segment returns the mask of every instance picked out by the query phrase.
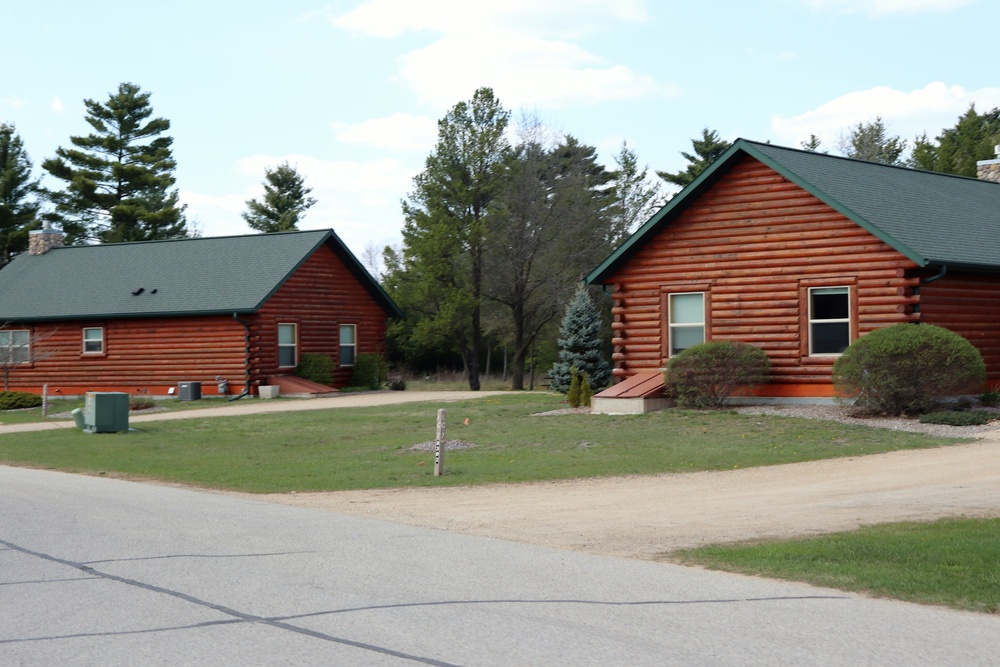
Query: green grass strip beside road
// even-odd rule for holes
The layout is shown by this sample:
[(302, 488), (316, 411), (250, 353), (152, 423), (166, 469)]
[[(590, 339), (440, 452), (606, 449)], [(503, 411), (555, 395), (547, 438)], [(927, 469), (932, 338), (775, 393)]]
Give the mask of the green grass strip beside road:
[[(0, 462), (93, 474), (102, 473), (257, 493), (517, 482), (624, 475), (733, 469), (955, 444), (966, 441), (824, 421), (716, 412), (670, 410), (629, 416), (587, 415), (535, 416), (540, 412), (566, 407), (560, 395), (513, 394), (453, 403), (418, 403), (380, 407), (321, 410), (135, 423), (133, 432), (117, 434), (88, 434), (72, 428), (0, 435)], [(448, 439), (460, 439), (476, 446), (446, 453), (444, 477), (433, 477), (433, 452), (412, 450), (413, 445), (434, 439), (437, 408), (448, 409)]]
[(794, 541), (712, 546), (668, 554), (669, 559), (681, 563), (772, 578), (806, 582), (815, 585), (928, 604), (944, 605), (960, 609), (1000, 614), (1000, 518), (987, 519), (951, 519), (925, 523), (882, 524), (853, 531)]

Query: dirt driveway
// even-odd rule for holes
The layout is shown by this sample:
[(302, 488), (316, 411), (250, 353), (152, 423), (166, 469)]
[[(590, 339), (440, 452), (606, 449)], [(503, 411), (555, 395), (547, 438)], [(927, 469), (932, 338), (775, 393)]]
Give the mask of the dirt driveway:
[(1000, 517), (1000, 432), (989, 432), (978, 443), (925, 450), (900, 451), (878, 455), (739, 470), (491, 486), (306, 493), (262, 496), (266, 500), (431, 528), (547, 546), (648, 560), (678, 548), (755, 538), (797, 536), (850, 529), (867, 524), (957, 516)]

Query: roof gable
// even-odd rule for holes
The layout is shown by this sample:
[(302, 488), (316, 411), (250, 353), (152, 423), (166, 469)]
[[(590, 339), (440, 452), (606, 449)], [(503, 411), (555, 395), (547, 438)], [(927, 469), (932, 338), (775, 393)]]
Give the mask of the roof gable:
[(1000, 270), (1000, 244), (983, 242), (1000, 234), (1000, 185), (975, 179), (890, 166), (738, 139), (722, 156), (655, 214), (585, 279), (590, 283), (601, 283), (745, 156), (758, 160), (847, 217), (920, 266), (945, 265), (981, 270)]
[(20, 255), (0, 272), (0, 322), (70, 320), (77, 319), (253, 313), (321, 246), (327, 244), (390, 316), (399, 316), (399, 310), (331, 229), (312, 231), (54, 248), (43, 255)]

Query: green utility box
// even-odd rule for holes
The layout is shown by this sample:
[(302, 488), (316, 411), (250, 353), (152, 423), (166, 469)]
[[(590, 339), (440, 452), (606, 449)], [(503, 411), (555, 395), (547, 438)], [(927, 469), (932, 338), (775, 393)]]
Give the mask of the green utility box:
[(129, 394), (122, 392), (87, 392), (85, 396), (85, 403), (83, 414), (84, 430), (94, 433), (127, 432), (129, 428), (128, 422), (129, 412)]

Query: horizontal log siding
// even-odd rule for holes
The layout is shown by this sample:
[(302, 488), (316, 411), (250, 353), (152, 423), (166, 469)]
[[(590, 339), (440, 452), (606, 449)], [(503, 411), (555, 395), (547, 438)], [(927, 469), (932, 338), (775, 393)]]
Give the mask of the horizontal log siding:
[(974, 344), (982, 355), (987, 367), (988, 382), (992, 387), (1000, 386), (1000, 277), (965, 273), (949, 273), (939, 280), (928, 283), (920, 287), (920, 302), (921, 320), (926, 323), (942, 326), (958, 333)]
[(639, 251), (607, 282), (613, 285), (613, 317), (615, 373), (619, 378), (664, 367), (662, 293), (690, 284), (693, 292), (708, 284), (710, 339), (742, 340), (759, 346), (768, 353), (774, 368), (774, 385), (829, 385), (833, 358), (811, 358), (803, 354), (801, 280), (837, 278), (833, 283), (856, 286), (857, 332), (861, 334), (888, 324), (916, 319), (912, 305), (918, 300), (910, 290), (916, 279), (903, 277), (906, 269), (916, 268), (913, 263), (856, 224), (756, 160), (745, 158)]
[(331, 355), (335, 361), (334, 386), (341, 387), (349, 384), (352, 368), (339, 366), (339, 325), (356, 324), (357, 353), (384, 353), (387, 314), (374, 298), (344, 265), (332, 250), (324, 246), (317, 250), (283, 286), (273, 295), (252, 320), (252, 354), (255, 380), (264, 381), (269, 375), (293, 373), (291, 369), (279, 368), (277, 356), (277, 324), (290, 323), (298, 325), (298, 353), (323, 353)]
[[(38, 392), (48, 383), (51, 392), (78, 394), (82, 391), (125, 391), (138, 394), (162, 394), (182, 381), (196, 381), (211, 385), (212, 394), (217, 374), (241, 386), (245, 373), (244, 327), (229, 317), (189, 317), (102, 321), (86, 321), (55, 324), (41, 324), (30, 327), (34, 344), (32, 348), (33, 364), (18, 366), (11, 375), (11, 390)], [(82, 330), (86, 327), (104, 327), (105, 354), (82, 354)]]

